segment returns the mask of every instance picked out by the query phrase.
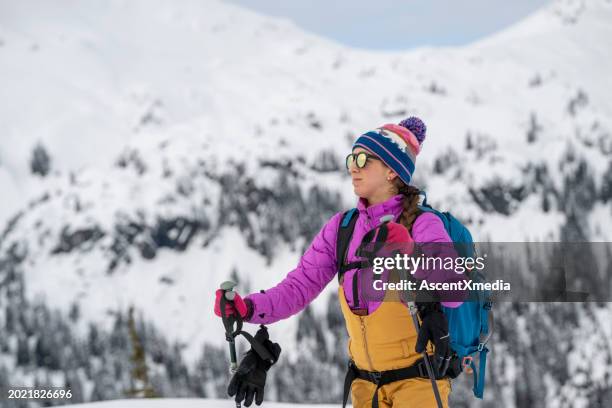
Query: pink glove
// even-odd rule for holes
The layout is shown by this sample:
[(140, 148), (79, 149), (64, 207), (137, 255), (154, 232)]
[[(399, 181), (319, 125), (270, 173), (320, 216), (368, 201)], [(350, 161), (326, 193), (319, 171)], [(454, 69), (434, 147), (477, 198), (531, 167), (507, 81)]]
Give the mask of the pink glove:
[(414, 241), (407, 229), (404, 225), (391, 221), (386, 223), (388, 230), (388, 234), (386, 241), (385, 250), (393, 252), (393, 251), (397, 251), (402, 254), (410, 255), (414, 249)]
[[(247, 301), (243, 300), (241, 296), (236, 292), (233, 302), (225, 301), (225, 316), (235, 316), (245, 320), (249, 312), (249, 308), (247, 305), (248, 299)], [(223, 289), (216, 289), (216, 295), (214, 311), (217, 316), (222, 317), (221, 310), (221, 300), (224, 293)]]
[[(411, 255), (414, 249), (414, 241), (406, 228), (401, 224), (393, 221), (389, 221), (382, 224), (375, 229), (367, 233), (364, 237), (361, 244), (367, 252), (375, 251), (375, 255), (380, 257), (391, 256), (396, 253)], [(386, 227), (387, 233), (386, 237), (383, 239), (379, 236)], [(383, 242), (378, 242), (380, 240)]]

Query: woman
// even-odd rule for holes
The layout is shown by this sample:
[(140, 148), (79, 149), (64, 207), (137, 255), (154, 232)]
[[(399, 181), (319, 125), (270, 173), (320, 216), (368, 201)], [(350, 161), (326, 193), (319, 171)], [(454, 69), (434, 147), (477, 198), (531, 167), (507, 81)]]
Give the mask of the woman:
[[(409, 184), (415, 169), (415, 161), (425, 137), (426, 127), (420, 119), (411, 116), (398, 125), (388, 124), (360, 136), (354, 144), (352, 152), (346, 159), (357, 199), (358, 216), (347, 254), (347, 262), (360, 260), (355, 253), (367, 232), (380, 227), (381, 217), (391, 214), (395, 222), (388, 222), (387, 242), (448, 243), (452, 242), (439, 218), (433, 213), (420, 213), (418, 209), (419, 190)], [(354, 368), (365, 374), (417, 367), (421, 359), (421, 352), (427, 347), (428, 353), (434, 353), (429, 340), (435, 345), (436, 356), (440, 361), (433, 360), (438, 375), (445, 373), (444, 358), (448, 364), (449, 347), (447, 322), (438, 304), (431, 303), (419, 310), (422, 322), (421, 331), (417, 333), (406, 305), (401, 302), (382, 302), (354, 292), (354, 279), (360, 279), (360, 269), (352, 269), (343, 274), (339, 288), (339, 300), (349, 335), (349, 353)], [(337, 213), (324, 225), (300, 260), (298, 266), (273, 288), (241, 298), (237, 296), (233, 307), (226, 304), (226, 313), (238, 315), (247, 322), (267, 324), (286, 318), (304, 309), (337, 274), (336, 239), (343, 213)], [(375, 382), (358, 377), (352, 383), (351, 391), (353, 406), (357, 408), (382, 407), (436, 407), (431, 380), (424, 375), (394, 381), (379, 387)], [(437, 282), (459, 280), (458, 276), (452, 272), (433, 270), (426, 277), (420, 269), (414, 277)], [(448, 377), (436, 381), (443, 405), (447, 406), (451, 386)], [(449, 245), (434, 248), (435, 256), (456, 256)], [(462, 302), (441, 302), (444, 306), (457, 307)], [(219, 291), (215, 311), (220, 317)]]

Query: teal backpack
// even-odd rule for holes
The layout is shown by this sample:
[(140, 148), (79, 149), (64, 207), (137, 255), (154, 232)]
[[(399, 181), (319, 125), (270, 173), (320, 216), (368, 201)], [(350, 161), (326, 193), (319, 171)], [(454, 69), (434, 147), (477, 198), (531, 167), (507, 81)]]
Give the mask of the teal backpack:
[[(489, 350), (486, 346), (492, 334), (494, 324), (490, 291), (483, 291), (471, 290), (467, 299), (461, 306), (454, 308), (442, 307), (449, 324), (449, 332), (451, 340), (451, 347), (454, 352), (449, 375), (453, 379), (463, 371), (473, 374), (473, 393), (478, 398), (483, 398), (487, 355)], [(427, 202), (426, 193), (420, 192), (424, 197), (423, 201), (419, 208), (420, 212), (431, 212), (440, 218), (453, 243), (459, 257), (476, 257), (476, 251), (472, 236), (468, 229), (456, 218), (449, 212), (441, 212), (431, 207)], [(338, 233), (337, 250), (338, 267), (339, 275), (350, 269), (359, 267), (359, 262), (345, 264), (346, 255), (358, 213), (354, 208), (345, 212), (341, 221)], [(475, 282), (485, 282), (484, 274), (475, 269), (469, 272), (468, 277)], [(479, 358), (478, 369), (473, 361), (477, 354)]]
[[(475, 396), (482, 399), (485, 385), (486, 358), (489, 350), (486, 346), (494, 327), (491, 297), (490, 291), (483, 291), (471, 290), (468, 299), (457, 308), (442, 307), (449, 323), (449, 330), (451, 341), (451, 347), (456, 354), (460, 362), (459, 369), (473, 372), (473, 392)], [(419, 208), (422, 212), (432, 212), (442, 220), (446, 230), (454, 244), (455, 249), (459, 257), (476, 257), (476, 252), (472, 236), (468, 229), (456, 218), (449, 212), (441, 212), (431, 207), (427, 202), (426, 196), (423, 191), (424, 199)], [(484, 276), (479, 270), (472, 270), (469, 274), (469, 278), (475, 282), (485, 282)], [(479, 365), (478, 370), (473, 361), (477, 353), (479, 357)]]

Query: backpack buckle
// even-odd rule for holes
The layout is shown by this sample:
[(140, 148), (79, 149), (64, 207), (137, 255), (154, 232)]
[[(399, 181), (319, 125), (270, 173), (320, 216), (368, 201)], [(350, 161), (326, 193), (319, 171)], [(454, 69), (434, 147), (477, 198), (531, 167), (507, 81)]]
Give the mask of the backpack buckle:
[(427, 375), (426, 369), (423, 368), (424, 364), (424, 361), (421, 361), (417, 366), (417, 368), (419, 372), (419, 376), (423, 378), (428, 378), (428, 373)]
[(478, 346), (477, 350), (480, 352), (482, 352), (486, 344), (487, 343), (482, 342), (478, 344)]
[(462, 371), (463, 369), (466, 373), (471, 374), (473, 371), (472, 367), (471, 369), (471, 364), (473, 364), (473, 357), (471, 356), (464, 356), (462, 360)]
[(381, 379), (382, 375), (382, 373), (377, 371), (373, 372), (368, 372), (368, 376), (371, 382), (372, 382), (378, 385)]

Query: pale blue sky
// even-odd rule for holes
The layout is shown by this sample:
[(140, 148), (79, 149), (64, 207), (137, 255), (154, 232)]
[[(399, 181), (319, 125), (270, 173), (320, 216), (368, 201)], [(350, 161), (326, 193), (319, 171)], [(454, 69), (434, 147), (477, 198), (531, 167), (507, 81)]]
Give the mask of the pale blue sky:
[(304, 29), (335, 40), (341, 43), (361, 48), (398, 50), (427, 45), (462, 45), (500, 30), (520, 20), (552, 0), (378, 0), (374, 1), (354, 0), (226, 0), (264, 14), (287, 17)]

